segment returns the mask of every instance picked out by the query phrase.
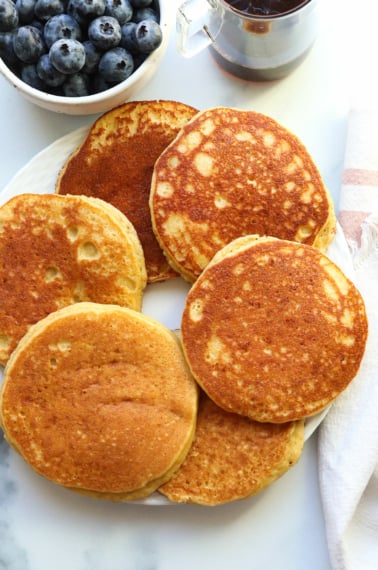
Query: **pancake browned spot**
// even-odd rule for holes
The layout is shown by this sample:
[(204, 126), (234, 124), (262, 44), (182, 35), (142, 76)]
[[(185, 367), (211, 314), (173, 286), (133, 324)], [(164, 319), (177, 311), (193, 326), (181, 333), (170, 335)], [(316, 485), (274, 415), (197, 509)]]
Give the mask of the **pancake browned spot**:
[(225, 410), (247, 416), (258, 421), (280, 423), (311, 416), (323, 409), (345, 389), (357, 373), (364, 353), (367, 335), (367, 319), (363, 299), (354, 285), (330, 259), (311, 246), (274, 238), (259, 238), (255, 236), (244, 236), (233, 241), (218, 252), (190, 290), (183, 313), (181, 332), (184, 351), (195, 378), (211, 398)]
[(179, 341), (172, 332), (156, 321), (130, 309), (84, 302), (59, 310), (32, 326), (14, 351), (5, 369), (0, 401), (1, 423), (7, 440), (36, 472), (58, 484), (85, 494), (116, 501), (132, 500), (146, 496), (172, 476), (184, 459), (192, 442), (196, 422), (198, 389), (185, 361)]
[(61, 194), (81, 194), (97, 197), (109, 202), (122, 211), (134, 225), (143, 247), (146, 263), (148, 282), (160, 281), (176, 276), (166, 259), (157, 242), (152, 229), (148, 202), (153, 168), (156, 159), (176, 135), (180, 128), (190, 120), (197, 112), (193, 107), (178, 102), (164, 101), (145, 101), (129, 102), (102, 115), (92, 126), (86, 139), (67, 161), (60, 174), (55, 190)]
[(335, 218), (332, 200), (308, 151), (297, 137), (271, 118), (257, 112), (218, 107), (200, 112), (185, 126), (156, 162), (151, 187), (150, 206), (154, 231), (160, 244), (174, 268), (189, 281), (194, 281), (219, 249), (234, 239), (247, 234), (268, 235), (313, 245), (321, 250), (326, 250), (335, 233)]
[(224, 411), (202, 392), (199, 405), (196, 434), (191, 448), (184, 462), (172, 478), (158, 490), (173, 502), (192, 503), (213, 506), (249, 497), (257, 494), (284, 474), (298, 461), (302, 451), (304, 440), (304, 420), (282, 424), (261, 423), (242, 416)]
[(114, 303), (140, 310), (146, 282), (146, 272), (141, 244), (133, 226), (121, 212), (109, 204), (98, 199), (81, 196), (60, 196), (53, 194), (23, 194), (10, 200), (0, 208), (0, 363), (4, 364), (15, 347), (30, 325), (61, 307), (80, 301), (94, 301), (102, 303)]

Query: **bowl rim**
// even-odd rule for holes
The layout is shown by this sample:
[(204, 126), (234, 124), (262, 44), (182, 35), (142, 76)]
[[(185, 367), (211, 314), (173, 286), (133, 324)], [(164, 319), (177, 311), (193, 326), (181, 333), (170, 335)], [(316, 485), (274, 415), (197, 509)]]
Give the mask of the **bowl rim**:
[(153, 67), (158, 62), (165, 51), (169, 40), (169, 24), (167, 4), (170, 0), (155, 0), (159, 3), (160, 20), (160, 24), (163, 34), (163, 39), (160, 45), (155, 51), (151, 52), (138, 68), (126, 79), (120, 83), (102, 92), (84, 96), (76, 97), (72, 97), (60, 95), (56, 95), (37, 89), (26, 83), (11, 70), (0, 56), (0, 72), (8, 82), (30, 100), (38, 101), (41, 105), (46, 104), (50, 106), (52, 105), (68, 107), (84, 107), (88, 105), (99, 105), (123, 93), (125, 89), (132, 88), (145, 74), (147, 70)]

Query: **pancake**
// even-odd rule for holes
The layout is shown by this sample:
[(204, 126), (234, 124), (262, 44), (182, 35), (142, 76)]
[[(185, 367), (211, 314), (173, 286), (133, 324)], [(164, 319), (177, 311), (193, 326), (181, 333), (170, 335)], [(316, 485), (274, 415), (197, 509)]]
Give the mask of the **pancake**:
[(98, 199), (75, 196), (60, 196), (53, 194), (23, 194), (13, 198), (0, 208), (0, 363), (4, 364), (29, 326), (59, 308), (80, 301), (93, 301), (101, 303), (114, 303), (140, 311), (146, 282), (146, 272), (142, 249), (137, 235), (131, 223), (116, 208)]
[(56, 186), (56, 192), (60, 194), (88, 195), (103, 199), (121, 210), (133, 224), (139, 236), (144, 252), (149, 283), (168, 279), (177, 276), (168, 263), (156, 239), (152, 228), (148, 201), (152, 174), (155, 161), (168, 144), (172, 141), (181, 127), (198, 112), (192, 107), (175, 101), (137, 101), (124, 104), (104, 114), (93, 124), (86, 139), (81, 145), (68, 159), (61, 171)]
[(227, 411), (239, 414), (261, 422), (281, 423), (308, 417), (326, 408), (349, 384), (357, 373), (365, 350), (368, 325), (363, 299), (354, 285), (328, 257), (313, 247), (285, 240), (244, 236), (233, 241), (217, 253), (190, 290), (182, 315), (181, 334), (185, 355), (196, 380), (215, 403)]
[(154, 232), (172, 267), (190, 282), (194, 281), (219, 249), (238, 237), (251, 234), (263, 236), (267, 235), (312, 245), (324, 252), (334, 237), (336, 222), (332, 200), (308, 151), (297, 137), (271, 118), (259, 113), (231, 108), (217, 107), (200, 112), (189, 122), (156, 161), (151, 186), (150, 206)]
[(83, 302), (61, 309), (32, 326), (14, 351), (5, 369), (0, 401), (1, 424), (7, 440), (36, 472), (55, 483), (84, 494), (115, 501), (131, 500), (147, 496), (168, 479), (183, 461), (192, 442), (196, 423), (198, 390), (186, 364), (179, 341), (172, 332), (156, 321), (133, 310), (117, 306)]
[(205, 394), (201, 392), (195, 438), (191, 448), (183, 464), (170, 480), (160, 487), (159, 491), (173, 502), (190, 503), (212, 506), (247, 498), (260, 492), (288, 471), (300, 458), (304, 441), (304, 420), (282, 424), (260, 423), (236, 414), (228, 413), (217, 406)]

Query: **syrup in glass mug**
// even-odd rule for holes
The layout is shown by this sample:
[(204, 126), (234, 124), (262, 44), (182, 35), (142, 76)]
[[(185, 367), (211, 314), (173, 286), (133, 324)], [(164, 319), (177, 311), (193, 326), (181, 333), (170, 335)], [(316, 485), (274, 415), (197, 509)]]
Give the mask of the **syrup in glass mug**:
[(297, 9), (302, 5), (307, 3), (309, 0), (304, 1), (302, 0), (226, 0), (226, 3), (241, 12), (255, 16), (262, 16), (269, 17), (286, 13)]
[[(317, 8), (318, 0), (186, 0), (180, 8), (178, 14), (178, 23), (179, 49), (184, 55), (191, 56), (207, 46), (215, 60), (224, 69), (233, 75), (248, 80), (273, 80), (286, 76), (304, 60), (314, 43), (317, 31)], [(199, 32), (191, 35), (191, 29), (195, 28), (195, 23), (199, 24)], [(192, 39), (195, 48), (191, 53), (187, 47)], [(187, 25), (189, 20), (191, 28)]]

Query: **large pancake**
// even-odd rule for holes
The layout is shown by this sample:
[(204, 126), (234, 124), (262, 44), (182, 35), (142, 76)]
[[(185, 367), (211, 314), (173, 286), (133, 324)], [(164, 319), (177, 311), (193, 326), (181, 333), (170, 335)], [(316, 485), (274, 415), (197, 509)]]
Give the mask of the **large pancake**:
[(354, 285), (329, 258), (311, 246), (274, 238), (259, 238), (255, 236), (245, 236), (235, 240), (216, 254), (189, 292), (182, 317), (181, 335), (185, 354), (194, 376), (205, 391), (223, 409), (249, 417), (257, 421), (277, 423), (291, 421), (310, 416), (325, 408), (347, 387), (357, 373), (364, 353), (367, 335), (367, 319), (363, 299)]
[(160, 281), (176, 276), (166, 259), (153, 233), (148, 202), (153, 168), (155, 161), (168, 144), (173, 140), (180, 128), (190, 120), (197, 112), (194, 108), (179, 102), (160, 100), (129, 102), (104, 114), (93, 124), (86, 139), (67, 161), (61, 172), (56, 185), (56, 191), (61, 194), (81, 194), (97, 197), (109, 202), (122, 211), (129, 219), (136, 229), (144, 251), (148, 278), (148, 282)]
[(15, 347), (30, 325), (59, 308), (80, 301), (94, 301), (102, 303), (114, 303), (140, 310), (146, 282), (146, 272), (142, 249), (137, 235), (131, 223), (116, 208), (98, 199), (81, 196), (60, 196), (53, 194), (24, 194), (13, 198), (0, 208), (0, 363), (4, 364)]
[(246, 498), (257, 494), (284, 474), (298, 461), (302, 451), (304, 440), (304, 420), (282, 424), (260, 423), (239, 415), (226, 412), (220, 408), (202, 392), (199, 404), (196, 433), (192, 446), (184, 462), (172, 478), (159, 488), (160, 492), (173, 502), (194, 503), (212, 506)]
[(151, 187), (150, 206), (154, 231), (172, 266), (189, 281), (194, 281), (219, 249), (237, 237), (250, 234), (267, 235), (312, 245), (324, 251), (334, 236), (336, 222), (331, 198), (308, 151), (297, 137), (271, 118), (257, 112), (218, 107), (200, 112), (185, 126), (156, 162)]
[(173, 333), (157, 322), (131, 309), (93, 303), (79, 303), (53, 313), (30, 328), (13, 353), (5, 369), (0, 401), (0, 417), (6, 439), (39, 474), (60, 485), (82, 493), (116, 501), (132, 500), (148, 495), (168, 479), (184, 460), (193, 438), (197, 413), (197, 386), (189, 371), (179, 342)]

